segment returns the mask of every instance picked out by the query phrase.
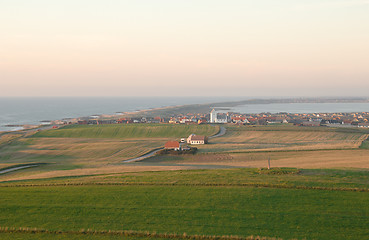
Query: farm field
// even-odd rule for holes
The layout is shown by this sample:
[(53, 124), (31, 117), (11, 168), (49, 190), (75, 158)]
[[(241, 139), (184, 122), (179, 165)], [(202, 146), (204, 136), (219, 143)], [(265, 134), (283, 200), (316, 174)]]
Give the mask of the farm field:
[(262, 151), (300, 150), (350, 149), (359, 147), (362, 143), (369, 135), (367, 131), (357, 131), (357, 129), (348, 130), (344, 129), (315, 128), (307, 127), (285, 126), (280, 126), (227, 126), (227, 133), (223, 137), (214, 139), (211, 143), (200, 147), (200, 152), (239, 152)]
[[(57, 234), (41, 233), (30, 233), (32, 234), (25, 232), (21, 233), (21, 232), (12, 233), (2, 232), (0, 230), (0, 239), (3, 240), (12, 240), (16, 239), (23, 240), (36, 240), (40, 239), (45, 240), (67, 240), (65, 239), (72, 240), (86, 239), (91, 240), (104, 240), (109, 239), (116, 240), (120, 240), (123, 238), (122, 235), (107, 234), (103, 235), (91, 234), (81, 234), (61, 233)], [(145, 237), (132, 237), (124, 236), (124, 239), (131, 240), (146, 240), (151, 238)], [(157, 238), (155, 239), (159, 239), (161, 238)]]
[[(284, 239), (364, 239), (368, 234), (367, 223), (369, 219), (369, 209), (368, 174), (364, 170), (307, 170), (281, 169), (274, 172), (261, 171), (257, 169), (229, 169), (227, 170), (209, 170), (133, 173), (99, 176), (103, 179), (110, 181), (107, 185), (97, 185), (90, 182), (91, 178), (97, 180), (98, 176), (79, 178), (81, 185), (64, 186), (60, 185), (42, 185), (54, 181), (54, 184), (68, 182), (68, 178), (10, 183), (3, 183), (0, 189), (2, 196), (0, 203), (1, 214), (0, 226), (15, 227), (25, 227), (41, 229), (66, 231), (77, 231), (81, 229), (106, 230), (126, 230), (195, 235), (225, 235), (278, 237)], [(265, 184), (262, 189), (256, 185), (239, 185), (249, 182)], [(163, 182), (169, 182), (173, 185), (162, 185)], [(37, 184), (34, 186), (27, 186), (27, 184)], [(120, 182), (126, 185), (115, 185)], [(363, 190), (357, 192), (357, 187)], [(10, 186), (15, 183), (19, 186)]]
[(112, 124), (108, 125), (72, 125), (63, 127), (59, 129), (55, 129), (38, 132), (32, 137), (46, 137), (69, 138), (126, 138), (170, 138), (179, 139), (182, 137), (187, 137), (191, 134), (194, 133), (198, 135), (203, 135), (210, 136), (216, 134), (219, 130), (219, 126), (203, 125), (184, 125), (162, 124)]
[[(102, 173), (111, 170), (115, 172), (118, 170), (125, 172), (121, 166), (116, 169), (114, 165), (120, 163), (125, 160), (137, 157), (145, 154), (164, 145), (166, 141), (171, 140), (178, 139), (183, 136), (187, 136), (193, 133), (211, 135), (215, 134), (219, 131), (219, 127), (207, 125), (176, 125), (154, 124), (140, 124), (124, 125), (67, 126), (59, 129), (44, 130), (27, 137), (18, 138), (10, 142), (4, 142), (0, 147), (0, 167), (3, 168), (13, 165), (32, 163), (47, 163), (39, 167), (25, 170), (5, 175), (27, 176), (37, 174), (48, 173), (57, 171), (71, 174)], [(6, 139), (11, 138), (4, 136), (2, 138)], [(174, 168), (167, 168), (168, 171)], [(0, 179), (4, 178), (0, 174)]]
[[(46, 163), (37, 167), (0, 175), (0, 239), (185, 239), (201, 239), (197, 236), (207, 235), (205, 239), (214, 239), (218, 236), (238, 235), (232, 240), (255, 239), (248, 236), (261, 236), (267, 239), (365, 239), (369, 234), (367, 227), (369, 220), (369, 160), (366, 141), (368, 134), (365, 130), (347, 129), (302, 128), (291, 126), (273, 126), (247, 127), (227, 126), (227, 134), (218, 138), (210, 139), (210, 144), (199, 146), (198, 154), (182, 156), (154, 156), (139, 163), (122, 163), (122, 161), (144, 154), (163, 145), (168, 140), (174, 140), (192, 133), (212, 135), (219, 131), (219, 126), (201, 125), (138, 125), (69, 126), (64, 128), (41, 131), (25, 137), (4, 139), (0, 147), (0, 168), (29, 163)], [(271, 159), (272, 170), (260, 169), (267, 166), (267, 158)], [(14, 227), (25, 231), (12, 232)]]
[(286, 167), (309, 168), (369, 168), (369, 157), (368, 150), (360, 149), (348, 149), (346, 150), (322, 150), (288, 151), (267, 151), (232, 153), (223, 152), (199, 154), (191, 156), (157, 156), (145, 161), (148, 164), (166, 164), (171, 165), (175, 164), (180, 165), (196, 166), (231, 167), (266, 167), (268, 159), (270, 159), (272, 167)]
[(272, 172), (265, 169), (255, 168), (235, 168), (231, 169), (212, 169), (190, 170), (160, 171), (133, 172), (129, 173), (112, 173), (84, 176), (72, 176), (31, 180), (21, 180), (4, 182), (0, 182), (0, 186), (27, 186), (31, 185), (40, 186), (46, 185), (83, 184), (131, 184), (135, 185), (139, 184), (170, 185), (181, 185), (200, 186), (209, 184), (214, 185), (256, 186), (261, 185), (269, 187), (294, 188), (312, 188), (319, 187), (327, 189), (360, 189), (369, 190), (369, 175), (367, 169), (346, 170), (336, 169), (308, 169), (286, 168), (274, 168)]

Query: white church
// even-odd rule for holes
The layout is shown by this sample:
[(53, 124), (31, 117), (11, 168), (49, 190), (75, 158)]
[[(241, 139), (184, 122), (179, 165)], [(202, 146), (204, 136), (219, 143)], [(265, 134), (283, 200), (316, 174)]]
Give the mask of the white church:
[(218, 114), (216, 110), (214, 108), (210, 113), (210, 123), (228, 123), (228, 115), (225, 115), (225, 118), (223, 117), (218, 118)]

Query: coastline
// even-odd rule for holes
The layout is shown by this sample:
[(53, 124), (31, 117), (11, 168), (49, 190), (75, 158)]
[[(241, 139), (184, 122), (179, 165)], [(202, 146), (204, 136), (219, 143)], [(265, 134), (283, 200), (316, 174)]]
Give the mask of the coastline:
[(93, 114), (89, 116), (81, 117), (56, 119), (48, 121), (48, 124), (42, 123), (46, 121), (40, 121), (40, 124), (9, 124), (4, 126), (12, 127), (14, 129), (8, 130), (0, 130), (1, 135), (8, 132), (19, 132), (32, 129), (36, 129), (44, 126), (57, 125), (63, 125), (66, 119), (71, 123), (75, 123), (79, 121), (93, 118), (104, 119), (111, 119), (113, 120), (126, 117), (154, 117), (158, 116), (163, 117), (169, 117), (175, 115), (186, 113), (204, 113), (208, 112), (213, 108), (218, 108), (218, 110), (230, 110), (234, 107), (246, 105), (269, 104), (303, 103), (369, 103), (369, 98), (279, 98), (271, 98), (269, 99), (251, 99), (239, 101), (231, 101), (195, 104), (187, 104), (161, 107), (144, 109), (127, 112), (116, 112), (116, 114)]

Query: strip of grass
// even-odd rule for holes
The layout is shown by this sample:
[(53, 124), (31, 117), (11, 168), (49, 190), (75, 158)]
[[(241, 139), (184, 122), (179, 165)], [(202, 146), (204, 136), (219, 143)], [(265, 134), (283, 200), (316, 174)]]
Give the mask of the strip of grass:
[[(369, 190), (369, 174), (368, 170), (345, 170), (323, 169), (300, 169), (282, 168), (277, 170), (277, 174), (263, 174), (269, 172), (266, 170), (247, 168), (240, 169), (218, 169), (196, 170), (165, 171), (161, 172), (147, 172), (83, 176), (65, 177), (46, 179), (16, 181), (0, 183), (0, 186), (44, 185), (81, 184), (121, 184), (174, 185), (189, 185), (196, 186), (200, 185), (229, 186), (239, 186), (243, 185), (256, 186), (264, 186), (284, 188), (305, 188), (310, 189), (312, 188), (344, 190)], [(269, 171), (275, 172), (274, 167)]]
[[(154, 239), (147, 237), (143, 238), (122, 236), (120, 235), (111, 235), (113, 234), (105, 235), (97, 235), (89, 234), (91, 235), (76, 234), (62, 233), (58, 234), (42, 233), (30, 233), (26, 232), (20, 233), (4, 233), (0, 232), (0, 239), (3, 240), (12, 240), (16, 239), (23, 240), (41, 240), (39, 239), (46, 240), (66, 240), (64, 239), (73, 240), (87, 239), (90, 240), (104, 240), (108, 239), (115, 240), (123, 240), (121, 239), (130, 240), (143, 240)], [(153, 238), (157, 240), (162, 239), (160, 238)]]
[(63, 128), (41, 131), (32, 136), (37, 137), (47, 137), (70, 138), (165, 138), (163, 137), (177, 138), (186, 137), (193, 133), (199, 135), (203, 135), (210, 136), (216, 134), (219, 130), (219, 126), (203, 125), (183, 125), (161, 124), (111, 124), (109, 125), (72, 125), (63, 127)]
[(353, 192), (310, 190), (232, 187), (198, 187), (124, 186), (75, 186), (66, 187), (1, 188), (0, 211), (0, 225), (14, 227), (34, 227), (55, 230), (77, 230), (81, 229), (112, 230), (126, 230), (180, 233), (185, 233), (193, 235), (232, 235), (247, 236), (254, 235), (304, 239), (365, 239), (369, 234), (367, 226), (369, 219), (369, 192)]

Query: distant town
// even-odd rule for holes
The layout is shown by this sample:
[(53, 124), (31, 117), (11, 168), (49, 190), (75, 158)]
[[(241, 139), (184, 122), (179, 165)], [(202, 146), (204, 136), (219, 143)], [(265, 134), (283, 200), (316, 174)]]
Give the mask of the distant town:
[(214, 108), (210, 111), (206, 113), (196, 113), (176, 114), (170, 117), (160, 117), (162, 116), (150, 117), (114, 117), (95, 116), (73, 119), (67, 119), (52, 121), (51, 124), (65, 125), (70, 124), (90, 125), (99, 124), (124, 124), (147, 123), (187, 124), (222, 124), (253, 125), (291, 124), (301, 126), (307, 126), (342, 127), (369, 127), (369, 112), (337, 113), (289, 113), (285, 112), (275, 113), (267, 113), (245, 114), (233, 112), (224, 112), (224, 110), (218, 110)]

